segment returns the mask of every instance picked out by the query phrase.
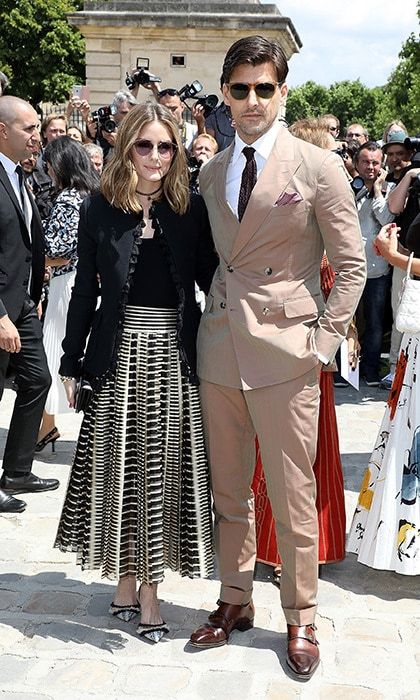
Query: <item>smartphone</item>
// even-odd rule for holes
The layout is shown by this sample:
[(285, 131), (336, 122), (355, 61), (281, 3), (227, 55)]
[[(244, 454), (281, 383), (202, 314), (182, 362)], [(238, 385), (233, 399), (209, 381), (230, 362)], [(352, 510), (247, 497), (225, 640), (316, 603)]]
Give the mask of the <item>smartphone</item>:
[(84, 85), (74, 85), (72, 88), (72, 100), (78, 100), (79, 102), (85, 100), (89, 102), (90, 94), (90, 90), (88, 86)]

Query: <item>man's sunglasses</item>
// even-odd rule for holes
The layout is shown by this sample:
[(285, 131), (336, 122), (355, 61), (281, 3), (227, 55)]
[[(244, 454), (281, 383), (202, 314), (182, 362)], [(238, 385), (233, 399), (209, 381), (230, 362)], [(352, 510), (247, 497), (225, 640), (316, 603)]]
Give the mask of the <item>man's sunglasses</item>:
[(159, 91), (158, 96), (158, 97), (171, 96), (175, 96), (179, 94), (177, 89), (169, 88)]
[(149, 140), (145, 139), (140, 139), (133, 144), (136, 151), (140, 156), (146, 156), (150, 155), (155, 147), (156, 146), (159, 155), (163, 158), (167, 158), (171, 157), (176, 149), (176, 144), (169, 141), (163, 141), (156, 144)]
[(243, 100), (247, 98), (251, 89), (254, 89), (257, 96), (264, 99), (272, 99), (277, 87), (281, 85), (281, 83), (272, 83), (266, 82), (264, 83), (253, 84), (241, 83), (232, 83), (228, 84), (230, 95), (237, 100)]

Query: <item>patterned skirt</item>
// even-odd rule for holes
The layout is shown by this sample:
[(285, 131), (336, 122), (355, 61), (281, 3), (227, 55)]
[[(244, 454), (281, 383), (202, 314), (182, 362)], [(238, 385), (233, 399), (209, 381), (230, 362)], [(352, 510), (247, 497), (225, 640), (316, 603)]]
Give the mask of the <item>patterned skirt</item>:
[(102, 569), (102, 575), (113, 580), (131, 574), (141, 582), (158, 583), (163, 580), (165, 566), (189, 577), (209, 576), (213, 569), (213, 549), (209, 476), (205, 450), (198, 387), (192, 386), (181, 374), (176, 334), (176, 310), (127, 306), (122, 339), (115, 376), (109, 377), (92, 399), (83, 420), (55, 544), (63, 551), (77, 551), (77, 561), (83, 569)]
[(383, 419), (368, 466), (365, 472), (347, 543), (347, 551), (357, 553), (359, 562), (376, 569), (391, 570), (404, 575), (420, 575), (420, 384), (419, 380), (420, 344), (420, 335), (411, 335), (404, 334), (394, 380)]

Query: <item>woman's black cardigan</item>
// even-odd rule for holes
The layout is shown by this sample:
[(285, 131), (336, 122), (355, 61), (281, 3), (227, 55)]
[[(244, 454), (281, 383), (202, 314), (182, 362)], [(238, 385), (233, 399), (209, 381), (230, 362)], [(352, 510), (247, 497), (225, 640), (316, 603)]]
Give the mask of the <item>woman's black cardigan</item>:
[[(60, 366), (60, 375), (75, 377), (85, 376), (102, 380), (108, 372), (115, 370), (130, 282), (137, 260), (141, 255), (141, 217), (126, 213), (112, 206), (100, 193), (87, 198), (81, 206), (78, 236), (78, 267), (68, 312), (65, 338), (62, 345), (64, 352)], [(193, 383), (197, 383), (196, 370), (196, 338), (201, 313), (195, 299), (195, 281), (207, 295), (218, 260), (213, 245), (208, 217), (204, 202), (200, 196), (192, 194), (189, 210), (183, 215), (176, 214), (165, 201), (154, 203), (151, 211), (152, 223), (168, 262), (178, 295), (177, 332), (182, 372)], [(100, 307), (96, 310), (99, 294), (101, 298)]]

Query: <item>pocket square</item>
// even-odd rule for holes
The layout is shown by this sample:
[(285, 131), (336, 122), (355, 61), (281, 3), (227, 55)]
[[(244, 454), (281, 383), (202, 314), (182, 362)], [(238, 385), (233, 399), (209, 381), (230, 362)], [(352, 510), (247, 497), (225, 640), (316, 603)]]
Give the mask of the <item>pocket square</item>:
[(283, 192), (275, 202), (274, 206), (283, 206), (291, 204), (295, 204), (303, 200), (301, 196), (298, 192)]

